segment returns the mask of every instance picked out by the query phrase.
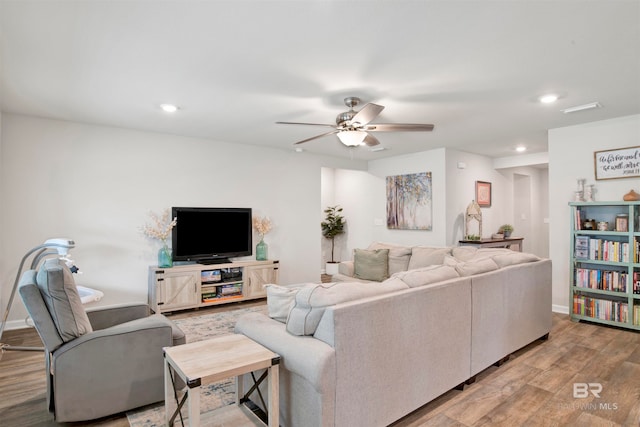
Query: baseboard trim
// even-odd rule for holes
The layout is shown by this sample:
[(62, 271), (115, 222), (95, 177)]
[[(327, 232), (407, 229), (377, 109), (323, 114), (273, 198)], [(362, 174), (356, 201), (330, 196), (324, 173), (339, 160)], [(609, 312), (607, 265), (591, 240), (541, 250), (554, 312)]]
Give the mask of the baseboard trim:
[(7, 321), (5, 325), (5, 331), (8, 330), (13, 330), (24, 329), (33, 327), (33, 325), (27, 322), (31, 320), (32, 319), (28, 318), (27, 319), (19, 320), (15, 320)]
[(560, 305), (552, 304), (552, 311), (556, 313), (563, 314), (569, 314), (569, 307)]

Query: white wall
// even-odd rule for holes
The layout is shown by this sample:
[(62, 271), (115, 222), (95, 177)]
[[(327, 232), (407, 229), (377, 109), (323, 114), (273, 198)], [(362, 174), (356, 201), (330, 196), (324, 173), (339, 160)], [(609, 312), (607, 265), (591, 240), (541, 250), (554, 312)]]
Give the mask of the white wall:
[[(323, 169), (323, 183), (324, 204), (338, 204), (343, 207), (349, 230), (344, 239), (339, 242), (341, 249), (345, 247), (350, 260), (353, 249), (366, 247), (373, 241), (381, 241), (411, 245), (427, 245), (442, 246), (457, 245), (464, 233), (464, 214), (468, 205), (475, 197), (475, 180), (492, 182), (492, 207), (483, 208), (483, 236), (490, 237), (503, 223), (514, 223), (514, 180), (518, 177), (526, 177), (529, 184), (528, 193), (528, 203), (532, 208), (531, 214), (525, 221), (538, 227), (536, 232), (529, 232), (524, 229), (515, 231), (515, 235), (525, 235), (525, 249), (544, 257), (548, 256), (548, 240), (544, 220), (548, 215), (546, 170), (522, 166), (503, 170), (495, 170), (495, 160), (484, 156), (448, 149), (438, 149), (420, 153), (371, 161), (367, 172), (362, 171)], [(432, 171), (433, 189), (433, 231), (400, 230), (390, 230), (386, 228), (386, 176)]]
[(347, 221), (345, 239), (341, 239), (335, 255), (341, 260), (347, 260), (352, 259), (353, 249), (366, 247), (371, 243), (373, 222), (372, 214), (375, 201), (371, 195), (377, 178), (365, 171), (360, 171), (337, 169), (335, 173), (336, 179), (335, 196), (336, 203), (344, 208), (343, 213)]
[(640, 115), (624, 117), (581, 125), (549, 130), (549, 182), (551, 186), (549, 200), (550, 236), (550, 256), (553, 261), (553, 302), (555, 311), (568, 312), (569, 300), (570, 267), (569, 263), (570, 233), (570, 210), (568, 204), (573, 198), (577, 187), (577, 179), (586, 178), (588, 184), (595, 184), (595, 201), (621, 201), (623, 196), (632, 189), (640, 193), (640, 179), (636, 178), (595, 181), (594, 168), (594, 152), (603, 150), (627, 147), (640, 145)]
[[(252, 207), (255, 215), (268, 215), (275, 226), (265, 239), (269, 246), (269, 257), (281, 261), (281, 283), (289, 283), (319, 280), (321, 201), (321, 170), (323, 166), (354, 169), (364, 168), (366, 163), (255, 146), (232, 144), (200, 139), (4, 114), (2, 126), (2, 156), (0, 160), (0, 191), (4, 216), (0, 225), (2, 239), (1, 258), (7, 267), (1, 276), (3, 301), (7, 300), (20, 259), (26, 251), (52, 237), (71, 237), (77, 242), (72, 254), (83, 273), (76, 282), (104, 291), (105, 295), (100, 305), (147, 300), (147, 267), (155, 264), (158, 245), (142, 236), (138, 228), (148, 221), (148, 211), (160, 212), (170, 206), (209, 206)], [(21, 301), (15, 301), (10, 319), (25, 318)]]
[(511, 182), (509, 178), (494, 169), (493, 161), (490, 157), (454, 150), (447, 150), (446, 161), (447, 174), (446, 180), (448, 222), (446, 245), (457, 245), (459, 240), (464, 237), (465, 215), (467, 207), (475, 198), (475, 181), (481, 181), (490, 182), (492, 189), (491, 207), (481, 207), (482, 217), (482, 238), (490, 238), (492, 234), (496, 233), (502, 224), (513, 222)]

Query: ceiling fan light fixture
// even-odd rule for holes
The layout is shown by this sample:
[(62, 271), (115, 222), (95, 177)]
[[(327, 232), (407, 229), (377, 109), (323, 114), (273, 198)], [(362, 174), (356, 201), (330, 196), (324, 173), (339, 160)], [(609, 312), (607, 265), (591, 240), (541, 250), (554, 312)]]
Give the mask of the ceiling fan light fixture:
[(362, 145), (364, 140), (367, 135), (366, 131), (352, 130), (347, 130), (345, 131), (340, 131), (337, 135), (341, 142), (345, 145), (351, 147)]

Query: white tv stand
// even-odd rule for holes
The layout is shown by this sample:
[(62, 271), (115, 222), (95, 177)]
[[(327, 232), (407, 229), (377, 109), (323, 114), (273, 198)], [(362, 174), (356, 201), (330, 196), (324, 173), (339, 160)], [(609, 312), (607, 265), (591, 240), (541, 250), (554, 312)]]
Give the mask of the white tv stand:
[(217, 264), (194, 264), (180, 265), (169, 268), (162, 268), (155, 266), (149, 266), (148, 302), (152, 310), (157, 313), (164, 313), (180, 310), (204, 307), (232, 302), (256, 299), (266, 297), (266, 289), (262, 286), (269, 283), (278, 283), (279, 271), (279, 261), (274, 260), (266, 261), (241, 261)]

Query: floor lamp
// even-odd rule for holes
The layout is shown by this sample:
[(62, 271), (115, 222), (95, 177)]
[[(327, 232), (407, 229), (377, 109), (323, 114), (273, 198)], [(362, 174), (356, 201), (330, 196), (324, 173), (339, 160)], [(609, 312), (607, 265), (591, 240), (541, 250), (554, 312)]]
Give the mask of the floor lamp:
[(61, 238), (47, 239), (44, 243), (29, 250), (23, 257), (20, 263), (12, 290), (4, 315), (0, 324), (0, 350), (3, 352), (8, 350), (21, 351), (43, 351), (43, 347), (32, 347), (12, 346), (1, 342), (2, 335), (4, 330), (20, 279), (24, 265), (28, 258), (35, 253), (31, 265), (31, 269), (35, 269), (39, 263), (44, 257), (55, 254), (64, 259), (68, 254), (69, 249), (74, 248), (76, 243), (73, 240)]

